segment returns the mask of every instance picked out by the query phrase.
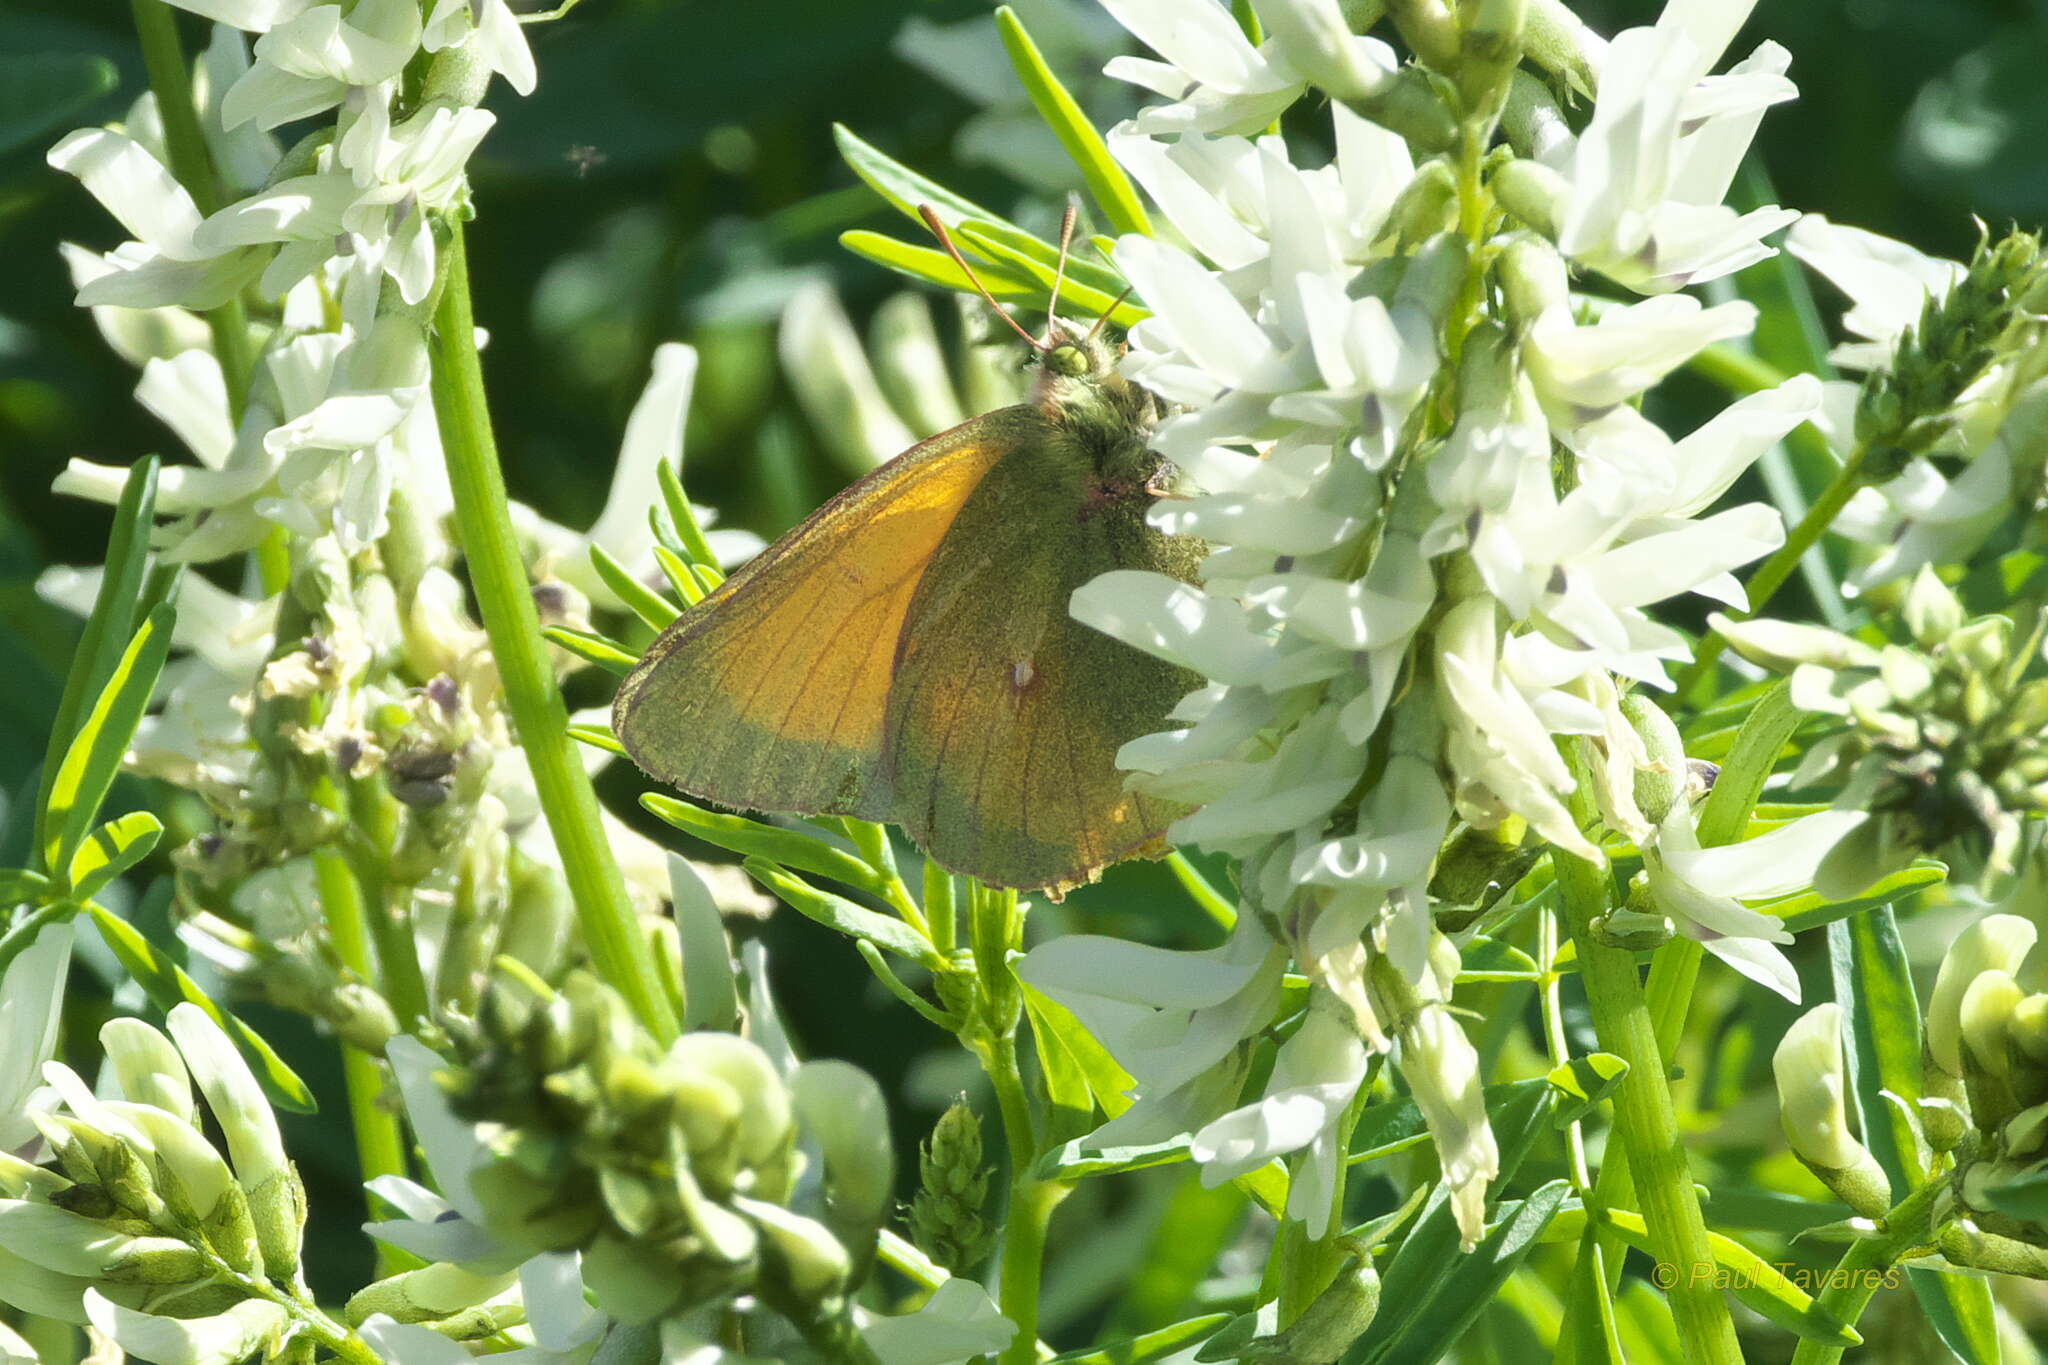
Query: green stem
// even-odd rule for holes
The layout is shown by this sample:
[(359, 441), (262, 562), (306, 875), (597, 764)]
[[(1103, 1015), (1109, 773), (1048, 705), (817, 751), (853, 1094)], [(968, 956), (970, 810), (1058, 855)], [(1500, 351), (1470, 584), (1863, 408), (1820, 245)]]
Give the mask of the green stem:
[[(1878, 1233), (1852, 1241), (1826, 1282), (1826, 1287), (1817, 1298), (1817, 1306), (1852, 1328), (1877, 1289), (1887, 1283), (1887, 1271), (1917, 1248), (1926, 1246), (1933, 1237), (1932, 1212), (1947, 1187), (1947, 1181), (1933, 1181), (1914, 1192), (1887, 1214)], [(1832, 1365), (1840, 1360), (1845, 1348), (1803, 1338), (1794, 1352), (1793, 1365)]]
[[(174, 10), (162, 0), (132, 0), (132, 9), (151, 89), (155, 95), (171, 172), (190, 195), (202, 217), (218, 210), (226, 201), (199, 123), (187, 61), (177, 29)], [(246, 313), (240, 298), (232, 298), (205, 315), (228, 394), (231, 416), (238, 421), (244, 409), (254, 360)]]
[[(1746, 619), (1759, 613), (1799, 565), (1806, 552), (1815, 545), (1853, 495), (1863, 486), (1862, 472), (1870, 447), (1860, 445), (1836, 474), (1778, 550), (1768, 557), (1745, 586), (1749, 608), (1739, 615)], [(1708, 632), (1696, 647), (1694, 660), (1678, 678), (1675, 695), (1687, 697), (1713, 667), (1727, 643), (1717, 632)]]
[(352, 820), (357, 837), (350, 845), (349, 866), (363, 906), (363, 915), (369, 936), (375, 947), (376, 972), (364, 978), (375, 982), (395, 1011), (401, 1032), (416, 1032), (429, 1020), (433, 1007), (420, 963), (410, 914), (393, 892), (387, 875), (396, 838), (395, 803), (379, 784), (355, 783), (346, 802), (336, 796), (334, 806), (344, 819)]
[[(1678, 1130), (1663, 1054), (1633, 954), (1600, 942), (1590, 925), (1611, 906), (1612, 880), (1607, 868), (1555, 850), (1552, 855), (1568, 925), (1576, 941), (1583, 983), (1600, 1047), (1623, 1058), (1630, 1066), (1614, 1097), (1616, 1135), (1628, 1159), (1656, 1259), (1681, 1268), (1713, 1264), (1712, 1253)], [(1700, 1277), (1682, 1272), (1668, 1295), (1686, 1359), (1704, 1365), (1731, 1365), (1742, 1360), (1728, 1308), (1719, 1290)], [(1595, 825), (1591, 777), (1575, 743), (1567, 748), (1576, 780), (1571, 807), (1582, 829)]]
[(1034, 1365), (1037, 1359), (1039, 1301), (1047, 1230), (1052, 1212), (1066, 1191), (1056, 1183), (1039, 1180), (1034, 1173), (1038, 1155), (1038, 1140), (1018, 1062), (1015, 1031), (1012, 1027), (977, 1049), (994, 1088), (1000, 1110), (1011, 1167), (1010, 1185), (1003, 1233), (998, 1295), (1001, 1311), (1017, 1328), (1017, 1335), (998, 1359), (1000, 1365)]
[[(361, 1173), (365, 1183), (384, 1175), (405, 1175), (408, 1169), (404, 1136), (397, 1116), (378, 1102), (385, 1086), (375, 1058), (355, 1046), (341, 1043), (343, 1071)], [(364, 982), (375, 982), (370, 939), (360, 888), (344, 857), (332, 848), (315, 852), (314, 863), (330, 939), (342, 964)], [(378, 1250), (380, 1276), (389, 1275), (417, 1263), (381, 1243)]]
[(430, 342), (434, 402), (453, 496), (459, 538), (502, 682), (505, 701), (533, 773), (537, 796), (557, 846), (592, 961), (605, 980), (619, 990), (642, 1024), (664, 1043), (678, 1035), (679, 1025), (612, 852), (593, 787), (569, 736), (567, 712), (539, 632), (539, 621), (513, 527), (485, 399), (461, 224), (450, 222), (445, 274)]

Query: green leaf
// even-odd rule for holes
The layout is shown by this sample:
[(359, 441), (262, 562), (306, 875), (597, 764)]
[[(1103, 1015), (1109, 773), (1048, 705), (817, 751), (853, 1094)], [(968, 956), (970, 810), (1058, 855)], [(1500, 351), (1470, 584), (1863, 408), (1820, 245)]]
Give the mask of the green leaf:
[(23, 868), (0, 869), (0, 910), (9, 910), (18, 905), (39, 903), (44, 900), (51, 886), (49, 878), (38, 872)]
[(157, 845), (163, 830), (162, 822), (150, 812), (136, 811), (102, 825), (80, 846), (70, 859), (67, 875), (67, 895), (76, 900), (89, 899), (110, 882), (136, 864)]
[[(1888, 905), (1828, 925), (1828, 939), (1835, 997), (1842, 1010), (1850, 1096), (1857, 1109), (1862, 1138), (1896, 1192), (1916, 1188), (1927, 1180), (1927, 1163), (1905, 1111), (1888, 1100), (1885, 1092), (1898, 1096), (1909, 1110), (1924, 1093), (1920, 1008), (1896, 920)], [(1945, 1344), (1966, 1362), (1997, 1362), (1999, 1357), (1995, 1316), (1987, 1283), (1973, 1278), (1912, 1268), (1907, 1280), (1929, 1321)]]
[(847, 899), (818, 890), (773, 862), (755, 856), (744, 860), (745, 870), (777, 897), (801, 913), (827, 927), (938, 971), (946, 966), (931, 943), (899, 919), (868, 910)]
[(600, 546), (592, 544), (589, 554), (593, 568), (600, 578), (625, 605), (650, 628), (659, 633), (681, 613), (677, 606), (643, 584)]
[(1815, 892), (1806, 892), (1774, 902), (1756, 904), (1758, 910), (1783, 918), (1787, 931), (1795, 933), (1858, 916), (1865, 912), (1886, 907), (1913, 892), (1944, 882), (1948, 871), (1946, 864), (1933, 859), (1921, 858), (1884, 878), (1852, 899), (1832, 902)]
[[(653, 553), (658, 565), (678, 598), (687, 607), (698, 605), (707, 592), (697, 580), (683, 551), (667, 544), (657, 544)], [(657, 516), (655, 520), (659, 526), (667, 526), (667, 519)]]
[(1109, 153), (1106, 143), (1042, 57), (1040, 51), (1012, 9), (1006, 5), (996, 9), (997, 26), (1009, 58), (1029, 98), (1080, 169), (1092, 198), (1108, 222), (1119, 232), (1152, 235), (1151, 223), (1133, 185)]
[(1510, 944), (1484, 935), (1473, 937), (1463, 948), (1455, 983), (1526, 981), (1536, 980), (1540, 975), (1536, 962), (1526, 953)]
[(30, 55), (0, 57), (0, 156), (42, 139), (52, 131), (74, 121), (79, 113), (116, 87), (118, 74), (113, 62), (94, 54), (71, 52), (49, 52)]
[(176, 963), (157, 949), (136, 928), (96, 903), (88, 902), (82, 907), (92, 918), (108, 948), (158, 1008), (166, 1011), (183, 1002), (198, 1006), (234, 1040), (274, 1103), (293, 1112), (315, 1114), (318, 1107), (309, 1088), (258, 1033), (237, 1017), (219, 1008)]
[(1621, 1057), (1603, 1051), (1570, 1058), (1565, 1064), (1552, 1070), (1545, 1079), (1569, 1097), (1557, 1106), (1553, 1118), (1554, 1127), (1562, 1129), (1581, 1119), (1611, 1094), (1628, 1072), (1628, 1063)]
[(1136, 1083), (1069, 1010), (1029, 984), (1020, 982), (1024, 1007), (1031, 1021), (1032, 1035), (1044, 1074), (1047, 1094), (1054, 1107), (1088, 1117), (1098, 1105), (1112, 1118), (1130, 1106), (1128, 1092)]
[[(1357, 1165), (1394, 1155), (1428, 1141), (1430, 1131), (1412, 1097), (1370, 1106), (1362, 1112), (1353, 1132), (1349, 1164)], [(1511, 1117), (1523, 1111), (1532, 1100), (1554, 1092), (1548, 1079), (1533, 1078), (1486, 1087), (1483, 1094), (1488, 1114)]]
[[(1782, 1272), (1731, 1238), (1709, 1231), (1706, 1237), (1715, 1266), (1727, 1273), (1724, 1284), (1745, 1306), (1801, 1337), (1844, 1349), (1862, 1343), (1859, 1333), (1789, 1280)], [(1643, 1215), (1627, 1209), (1607, 1209), (1601, 1219), (1632, 1245), (1646, 1251), (1653, 1250)]]
[[(1050, 307), (1050, 291), (1058, 270), (1055, 264), (1044, 261), (1010, 243), (986, 223), (964, 222), (956, 233), (956, 240), (974, 244), (980, 257), (1011, 267), (1033, 279), (1040, 288), (1032, 301), (1039, 307)], [(1074, 304), (1082, 315), (1105, 316), (1120, 327), (1129, 328), (1151, 316), (1146, 310), (1121, 298), (1121, 283), (1100, 287), (1084, 282), (1087, 272), (1080, 272), (1082, 278), (1076, 279), (1075, 263), (1070, 260), (1061, 293), (1061, 302)]]
[[(51, 795), (62, 763), (90, 701), (101, 694), (132, 634), (148, 565), (147, 541), (153, 522), (159, 463), (154, 455), (141, 458), (131, 468), (116, 507), (100, 586), (71, 661), (49, 740), (38, 789), (33, 857), (46, 860)], [(59, 866), (44, 860), (42, 869)]]
[(72, 856), (87, 835), (119, 771), (129, 745), (144, 714), (168, 653), (175, 612), (168, 603), (158, 606), (128, 644), (59, 765), (47, 796), (42, 853), (48, 868), (68, 868)]
[[(970, 292), (974, 288), (967, 276), (943, 250), (918, 246), (873, 231), (855, 230), (841, 234), (840, 245), (860, 256), (915, 280), (938, 285), (954, 292)], [(984, 263), (975, 273), (994, 298), (1023, 301), (1041, 307), (1047, 296), (1046, 286), (1030, 273), (1006, 263), (1001, 265)]]
[(627, 756), (624, 746), (618, 741), (608, 725), (570, 725), (566, 732), (571, 738), (579, 742), (621, 757)]
[(834, 137), (843, 159), (858, 176), (907, 218), (922, 224), (919, 205), (929, 204), (949, 229), (963, 219), (978, 219), (1021, 232), (1019, 226), (892, 159), (863, 140), (843, 125), (834, 124)]
[(830, 844), (816, 834), (804, 830), (784, 828), (745, 817), (711, 812), (687, 802), (655, 792), (642, 795), (641, 805), (669, 825), (731, 852), (827, 878), (880, 897), (890, 895), (891, 882), (868, 863)]
[(584, 661), (621, 677), (628, 675), (639, 662), (639, 658), (617, 642), (599, 634), (558, 626), (547, 626), (539, 632), (545, 639)]
[(1119, 1174), (1187, 1161), (1190, 1157), (1191, 1137), (1183, 1135), (1158, 1143), (1102, 1148), (1088, 1148), (1082, 1139), (1073, 1139), (1045, 1153), (1038, 1163), (1036, 1174), (1042, 1180), (1068, 1182), (1095, 1176)]
[(1164, 861), (1194, 903), (1219, 925), (1227, 930), (1235, 926), (1238, 911), (1229, 898), (1212, 885), (1206, 876), (1181, 852), (1177, 850), (1168, 854)]
[(1043, 1365), (1143, 1365), (1165, 1359), (1210, 1336), (1232, 1319), (1229, 1313), (1217, 1313), (1189, 1319), (1134, 1338), (1100, 1347), (1062, 1354), (1051, 1358)]
[(684, 490), (679, 471), (665, 461), (657, 465), (657, 481), (668, 517), (681, 543), (681, 550), (696, 564), (716, 569), (717, 558), (701, 528), (694, 509)]
[(1790, 701), (1788, 684), (1781, 682), (1767, 690), (1745, 717), (1698, 816), (1698, 838), (1703, 847), (1715, 847), (1737, 841), (1746, 829), (1748, 819), (1784, 747), (1804, 716)]
[[(1359, 1342), (1344, 1355), (1346, 1365), (1387, 1361), (1410, 1365), (1425, 1365), (1442, 1357), (1479, 1316), (1531, 1250), (1570, 1192), (1569, 1182), (1559, 1178), (1540, 1187), (1525, 1200), (1505, 1202), (1497, 1208), (1498, 1219), (1470, 1253), (1441, 1258), (1426, 1281), (1412, 1282), (1404, 1275), (1398, 1294), (1394, 1270), (1408, 1250), (1407, 1242), (1383, 1275), (1380, 1312)], [(1426, 1220), (1437, 1212), (1448, 1215), (1448, 1204), (1424, 1214)]]

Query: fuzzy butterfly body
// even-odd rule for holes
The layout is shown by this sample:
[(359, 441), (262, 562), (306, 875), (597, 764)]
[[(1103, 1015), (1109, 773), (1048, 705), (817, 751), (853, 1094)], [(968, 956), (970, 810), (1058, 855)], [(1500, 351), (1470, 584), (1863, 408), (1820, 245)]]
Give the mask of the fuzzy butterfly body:
[(914, 447), (855, 483), (739, 571), (659, 636), (617, 694), (612, 725), (628, 753), (646, 773), (700, 799), (741, 810), (844, 815), (899, 824), (940, 865), (997, 886), (1061, 889), (1090, 880), (1117, 860), (1165, 851), (1164, 829), (1187, 808), (1127, 791), (1114, 757), (1124, 742), (1166, 727), (1170, 710), (1200, 679), (1072, 620), (1067, 608), (1074, 589), (1112, 568), (1148, 569), (1191, 580), (1204, 549), (1199, 542), (1165, 535), (1145, 521), (1163, 461), (1147, 447), (1157, 411), (1152, 397), (1115, 373), (1113, 351), (1094, 336), (1070, 336), (1049, 332), (1032, 401), (979, 416)]

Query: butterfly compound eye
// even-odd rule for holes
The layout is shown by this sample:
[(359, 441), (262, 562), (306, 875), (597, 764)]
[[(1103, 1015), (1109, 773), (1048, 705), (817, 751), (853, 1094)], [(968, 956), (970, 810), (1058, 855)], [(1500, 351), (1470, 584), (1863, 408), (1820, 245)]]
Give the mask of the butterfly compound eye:
[(1086, 374), (1090, 368), (1088, 356), (1080, 346), (1069, 343), (1054, 346), (1045, 355), (1044, 364), (1056, 373), (1069, 377), (1079, 377)]

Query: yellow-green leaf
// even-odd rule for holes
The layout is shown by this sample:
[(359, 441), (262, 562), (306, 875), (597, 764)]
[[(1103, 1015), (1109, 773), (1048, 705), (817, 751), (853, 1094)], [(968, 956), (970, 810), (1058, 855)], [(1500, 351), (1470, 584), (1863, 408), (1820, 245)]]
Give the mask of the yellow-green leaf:
[(43, 857), (48, 868), (64, 869), (88, 833), (117, 774), (129, 744), (143, 716), (168, 653), (174, 613), (167, 603), (156, 608), (130, 641), (64, 755), (49, 790), (45, 808)]
[(1149, 219), (1135, 188), (1110, 154), (1104, 140), (1046, 62), (1034, 41), (1009, 5), (996, 9), (997, 27), (1016, 73), (1029, 98), (1081, 171), (1091, 197), (1110, 224), (1120, 232), (1152, 235)]

